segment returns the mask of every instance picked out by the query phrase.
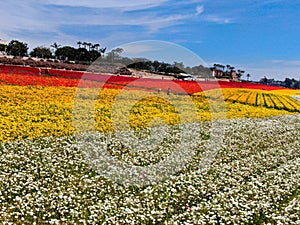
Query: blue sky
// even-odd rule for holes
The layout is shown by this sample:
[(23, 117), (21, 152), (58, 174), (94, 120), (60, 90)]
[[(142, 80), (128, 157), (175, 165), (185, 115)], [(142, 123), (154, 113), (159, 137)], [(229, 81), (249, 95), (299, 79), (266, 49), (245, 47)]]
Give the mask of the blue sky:
[[(251, 79), (258, 80), (264, 76), (277, 79), (283, 79), (287, 76), (300, 79), (300, 47), (298, 43), (300, 39), (300, 21), (298, 17), (300, 8), (300, 1), (274, 0), (234, 0), (228, 1), (222, 0), (193, 0), (189, 1), (179, 0), (134, 0), (128, 1), (106, 0), (88, 0), (84, 1), (60, 0), (17, 0), (5, 1), (1, 0), (0, 27), (0, 39), (10, 40), (17, 39), (28, 43), (31, 48), (38, 46), (49, 46), (55, 42), (65, 45), (76, 46), (77, 41), (86, 41), (99, 44), (110, 49), (132, 42), (147, 40), (159, 40), (174, 43), (190, 50), (199, 56), (209, 65), (215, 63), (230, 64), (251, 74)], [(174, 62), (182, 59), (174, 52)], [(147, 47), (143, 53), (147, 54)]]

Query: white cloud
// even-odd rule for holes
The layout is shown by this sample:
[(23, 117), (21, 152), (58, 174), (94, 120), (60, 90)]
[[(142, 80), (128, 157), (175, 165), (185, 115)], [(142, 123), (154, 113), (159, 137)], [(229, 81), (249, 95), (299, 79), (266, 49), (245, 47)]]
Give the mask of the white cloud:
[(102, 1), (92, 0), (77, 1), (71, 0), (44, 0), (43, 2), (47, 4), (59, 5), (64, 6), (80, 7), (99, 8), (111, 8), (128, 11), (146, 9), (161, 5), (162, 4), (168, 1), (169, 0), (132, 0), (128, 1), (110, 0), (100, 0)]
[(277, 60), (270, 60), (268, 61), (271, 65), (279, 67), (284, 66), (299, 67), (300, 65), (300, 60), (279, 60), (275, 59)]
[(185, 20), (193, 17), (193, 15), (188, 15), (176, 14), (178, 15), (173, 15), (165, 17), (159, 18), (161, 17), (153, 18), (148, 18), (151, 20), (144, 21), (146, 22), (142, 23), (150, 28), (150, 32), (155, 32), (160, 29), (163, 28), (168, 27), (173, 25), (178, 24)]
[[(101, 42), (109, 38), (108, 42), (111, 46), (126, 42), (152, 38), (151, 36), (164, 28), (184, 23), (203, 13), (204, 9), (204, 5), (199, 5), (199, 1), (191, 1), (185, 4), (190, 4), (189, 10), (181, 10), (176, 1), (164, 0), (134, 0), (128, 1), (106, 0), (97, 1), (95, 0), (75, 1), (67, 0), (29, 0), (25, 1), (21, 0), (15, 0), (13, 1), (4, 1), (1, 3), (0, 26), (0, 38), (8, 40), (17, 39), (28, 42), (31, 46), (42, 45), (48, 45), (54, 42), (65, 44), (75, 43), (83, 37), (89, 35), (89, 33), (79, 32), (80, 27), (84, 27), (88, 30), (87, 26), (103, 29), (103, 26), (118, 27), (110, 32), (105, 32), (100, 35)], [(230, 20), (214, 17), (207, 17), (206, 21), (223, 22), (228, 23)], [(130, 30), (131, 26), (138, 26), (143, 32), (137, 33), (135, 29)], [(169, 10), (168, 4), (172, 4), (173, 10)], [(87, 37), (91, 42), (94, 37)], [(205, 16), (201, 19), (205, 22)], [(134, 11), (143, 9), (145, 11)], [(151, 8), (161, 6), (161, 8)]]
[[(20, 31), (51, 32), (58, 33), (61, 26), (68, 25), (99, 25), (101, 26), (106, 25), (110, 26), (115, 25), (132, 25), (148, 27), (152, 32), (165, 27), (173, 25), (183, 20), (190, 18), (192, 15), (170, 14), (166, 16), (162, 16), (158, 13), (153, 11), (146, 12), (142, 14), (134, 13), (129, 14), (122, 12), (125, 10), (145, 9), (164, 4), (167, 0), (155, 0), (151, 1), (147, 0), (136, 0), (128, 2), (128, 1), (125, 2), (113, 0), (95, 1), (90, 0), (86, 1), (82, 1), (60, 0), (56, 1), (52, 0), (45, 0), (41, 2), (36, 0), (30, 0), (25, 3), (19, 0), (15, 0), (14, 2), (9, 1), (5, 2), (1, 5), (3, 11), (0, 15), (0, 21), (2, 21), (0, 25), (1, 29), (9, 32)], [(59, 8), (50, 10), (47, 4), (63, 5), (83, 7), (90, 7), (91, 13), (73, 13), (67, 8)]]
[(6, 1), (1, 3), (2, 10), (0, 16), (0, 21), (1, 30), (18, 31), (24, 30), (37, 31), (50, 31), (53, 27), (53, 23), (51, 19), (51, 12), (45, 11), (41, 5), (33, 5), (30, 0), (29, 3), (25, 3), (22, 1), (17, 0), (15, 1)]
[(209, 15), (204, 18), (205, 21), (217, 23), (224, 24), (232, 23), (232, 19), (226, 18), (221, 17), (216, 15)]
[(196, 15), (199, 15), (203, 13), (204, 11), (204, 6), (197, 6), (196, 9)]
[[(178, 24), (185, 20), (190, 18), (195, 15), (177, 14), (177, 11), (164, 13), (165, 8), (160, 11), (151, 9), (152, 7), (164, 5), (169, 0), (140, 0), (124, 1), (110, 0), (94, 1), (90, 0), (82, 1), (60, 0), (43, 0), (45, 1), (31, 0), (24, 1), (19, 0), (5, 1), (1, 4), (2, 11), (0, 15), (0, 38), (9, 40), (16, 39), (26, 41), (35, 45), (48, 44), (55, 41), (62, 43), (72, 43), (81, 38), (77, 36), (89, 35), (84, 33), (73, 35), (66, 31), (64, 27), (68, 26), (70, 30), (75, 30), (82, 26), (123, 26), (124, 29), (113, 31), (116, 34), (124, 32), (128, 34), (113, 38), (114, 35), (106, 34), (98, 39), (104, 39), (108, 36), (117, 41), (111, 44), (121, 43), (138, 39), (136, 37), (128, 40), (129, 33), (138, 34), (133, 30), (125, 30), (124, 26), (138, 26), (145, 29), (146, 32), (139, 34), (138, 38), (148, 38), (146, 36), (154, 33), (163, 28)], [(134, 10), (149, 9), (142, 13)], [(81, 13), (73, 13), (80, 10), (80, 7), (84, 7)]]

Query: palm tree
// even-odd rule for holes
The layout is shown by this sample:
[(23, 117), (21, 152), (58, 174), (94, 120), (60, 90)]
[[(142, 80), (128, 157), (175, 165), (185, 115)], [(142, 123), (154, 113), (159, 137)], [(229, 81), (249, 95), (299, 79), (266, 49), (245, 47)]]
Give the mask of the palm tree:
[(242, 76), (244, 76), (242, 75), (246, 72), (244, 70), (240, 70), (241, 77)]
[(231, 65), (227, 64), (226, 67), (226, 71), (229, 72)]
[(82, 44), (84, 47), (85, 49), (88, 43), (87, 42), (83, 42)]
[(102, 48), (98, 51), (100, 51), (100, 53), (104, 55), (104, 54), (106, 50), (106, 48)]
[[(55, 55), (55, 53), (57, 50), (61, 45), (56, 43), (55, 41), (52, 45), (49, 46), (55, 49), (53, 51), (52, 49), (52, 54)], [(57, 58), (57, 56), (54, 57)]]
[(225, 66), (221, 64), (216, 64), (218, 63), (214, 64), (214, 66), (216, 69), (224, 71)]
[(234, 71), (235, 69), (235, 67), (234, 66), (230, 66), (229, 69), (229, 71), (230, 73)]
[(94, 45), (95, 50), (98, 51), (99, 46), (100, 48), (100, 43), (99, 45), (98, 43)]
[(230, 75), (230, 71), (231, 65), (227, 64), (224, 68), (224, 70), (226, 66), (226, 68), (225, 72), (226, 76), (229, 76)]
[(88, 48), (89, 46), (89, 52), (91, 49), (92, 43), (87, 43)]
[(247, 76), (247, 80), (248, 82), (251, 75), (249, 73), (245, 76)]
[(81, 47), (82, 42), (80, 41), (77, 42), (78, 48), (82, 48)]
[(240, 79), (243, 75), (243, 74), (245, 71), (238, 69), (237, 72), (238, 79)]
[(55, 41), (52, 45), (49, 46), (53, 48), (56, 50), (62, 45), (56, 43)]

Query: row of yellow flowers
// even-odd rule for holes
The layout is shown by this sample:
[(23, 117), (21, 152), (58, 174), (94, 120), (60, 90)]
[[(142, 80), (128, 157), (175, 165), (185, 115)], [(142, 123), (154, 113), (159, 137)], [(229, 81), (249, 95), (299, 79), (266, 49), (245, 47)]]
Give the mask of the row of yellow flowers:
[[(35, 138), (41, 136), (60, 136), (71, 135), (77, 131), (96, 130), (106, 132), (118, 129), (139, 129), (154, 125), (186, 123), (214, 119), (219, 119), (249, 117), (264, 117), (284, 114), (299, 113), (300, 107), (299, 102), (282, 93), (268, 92), (253, 90), (231, 89), (213, 90), (191, 96), (183, 95), (168, 95), (164, 93), (152, 93), (141, 91), (125, 91), (109, 89), (102, 89), (99, 93), (99, 89), (81, 89), (66, 87), (14, 86), (5, 86), (0, 86), (0, 141), (10, 141), (27, 138)], [(259, 99), (265, 96), (265, 100)], [(279, 105), (280, 101), (284, 106)]]
[(269, 91), (242, 89), (236, 89), (230, 88), (232, 89), (223, 89), (224, 100), (232, 102), (237, 102), (243, 104), (258, 106), (263, 106), (268, 108), (272, 108), (285, 110), (295, 112), (300, 112), (300, 102), (290, 96), (292, 95), (296, 95), (300, 94), (298, 90), (287, 90), (286, 92), (282, 91)]

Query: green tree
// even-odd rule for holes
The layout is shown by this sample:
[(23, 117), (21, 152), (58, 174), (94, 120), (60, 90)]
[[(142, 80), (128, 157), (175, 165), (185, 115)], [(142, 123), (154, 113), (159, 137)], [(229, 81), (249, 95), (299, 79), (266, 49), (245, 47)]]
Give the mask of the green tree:
[[(61, 45), (55, 42), (51, 45), (50, 46), (52, 49), (51, 50), (54, 56), (55, 54), (55, 53), (57, 50)], [(54, 57), (57, 59), (57, 56)]]
[(27, 56), (28, 47), (27, 43), (21, 42), (17, 40), (12, 40), (8, 45), (6, 49), (6, 53), (10, 55), (17, 56)]
[(177, 62), (175, 61), (173, 65), (175, 65), (173, 66), (179, 69), (182, 70), (184, 69), (184, 63), (182, 62)]
[(90, 51), (91, 51), (92, 43), (87, 43), (88, 49)]
[(90, 61), (94, 61), (98, 59), (101, 55), (101, 53), (100, 52), (95, 50), (93, 50), (89, 51), (90, 60), (89, 58)]
[(45, 58), (50, 58), (52, 57), (52, 53), (50, 49), (51, 48), (44, 47), (40, 46), (42, 47), (37, 47), (32, 50), (30, 54), (32, 57)]
[(232, 66), (229, 64), (227, 64), (226, 67), (226, 73), (227, 75), (230, 74)]
[(156, 59), (154, 62), (153, 60), (152, 66), (153, 64), (154, 72), (157, 72), (159, 68), (160, 64)]
[(104, 48), (102, 48), (98, 51), (100, 51), (101, 55), (105, 55), (104, 54), (106, 51), (106, 47)]
[(83, 47), (86, 48), (88, 43), (86, 42), (82, 42)]
[(54, 52), (55, 51), (60, 47), (61, 47), (61, 45), (56, 43), (55, 41), (50, 47), (54, 48)]
[(244, 70), (237, 70), (236, 76), (237, 74), (238, 79), (242, 79), (241, 78), (245, 72)]
[(224, 70), (225, 66), (221, 64), (215, 63), (214, 66), (215, 69), (220, 70), (224, 72)]
[(98, 51), (98, 50), (100, 46), (100, 44), (96, 43), (98, 44), (94, 44), (93, 46), (96, 51)]
[(82, 47), (77, 49), (76, 58), (78, 61), (90, 61), (90, 55), (89, 51), (85, 48)]
[(59, 58), (59, 59), (68, 60), (76, 60), (77, 56), (78, 56), (77, 51), (78, 50), (70, 46), (63, 46), (65, 47), (58, 48), (55, 52), (55, 56)]
[(247, 80), (248, 82), (251, 75), (249, 73), (245, 76), (247, 77)]
[(121, 48), (117, 48), (112, 50), (107, 54), (107, 57), (108, 61), (113, 62), (119, 58), (120, 58), (119, 54), (121, 54), (124, 50)]
[(285, 87), (291, 88), (292, 86), (292, 82), (293, 84), (292, 79), (288, 78), (285, 78), (284, 84), (285, 82)]
[(6, 51), (7, 45), (3, 44), (0, 44), (0, 53), (1, 51), (5, 52)]

